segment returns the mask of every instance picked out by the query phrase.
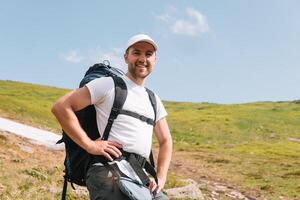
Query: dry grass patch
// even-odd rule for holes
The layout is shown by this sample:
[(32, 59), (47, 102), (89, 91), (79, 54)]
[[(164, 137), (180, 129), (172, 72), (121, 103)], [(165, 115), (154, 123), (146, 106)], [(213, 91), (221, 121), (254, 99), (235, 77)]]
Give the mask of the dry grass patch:
[[(55, 151), (47, 149), (42, 146), (34, 145), (23, 139), (14, 135), (1, 131), (0, 132), (0, 199), (6, 200), (11, 199), (60, 199), (63, 183), (63, 171), (64, 151)], [(69, 186), (68, 199), (87, 199), (87, 197), (75, 194)]]

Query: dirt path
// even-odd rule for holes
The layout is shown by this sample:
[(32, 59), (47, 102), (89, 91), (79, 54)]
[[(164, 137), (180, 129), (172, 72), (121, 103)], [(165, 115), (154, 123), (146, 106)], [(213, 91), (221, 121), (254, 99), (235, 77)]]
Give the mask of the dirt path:
[(56, 143), (61, 137), (61, 135), (57, 134), (47, 131), (43, 130), (30, 126), (15, 122), (14, 121), (3, 118), (0, 117), (0, 130), (3, 130), (8, 132), (13, 133), (19, 136), (29, 139), (32, 143), (46, 146), (47, 147), (56, 150), (60, 150), (64, 148), (64, 144), (58, 145), (56, 145)]

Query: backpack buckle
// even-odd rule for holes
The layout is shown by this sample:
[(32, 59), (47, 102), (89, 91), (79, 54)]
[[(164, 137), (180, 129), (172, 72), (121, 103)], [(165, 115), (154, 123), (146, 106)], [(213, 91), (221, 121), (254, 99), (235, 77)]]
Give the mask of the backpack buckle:
[(140, 117), (139, 115), (139, 118), (140, 120), (145, 122), (150, 125), (153, 125), (154, 124), (152, 119), (146, 117), (141, 115)]

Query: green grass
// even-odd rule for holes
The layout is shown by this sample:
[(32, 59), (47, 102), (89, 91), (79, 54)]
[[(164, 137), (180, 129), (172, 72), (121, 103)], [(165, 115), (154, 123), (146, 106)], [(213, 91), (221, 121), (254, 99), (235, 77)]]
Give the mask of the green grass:
[(165, 188), (169, 188), (182, 187), (186, 185), (186, 183), (180, 179), (184, 179), (183, 177), (179, 178), (181, 177), (177, 177), (179, 176), (175, 174), (170, 172), (168, 175), (166, 185), (165, 183)]
[(270, 141), (270, 137), (273, 137), (272, 140), (280, 140), (287, 137), (300, 137), (300, 112), (296, 112), (300, 107), (300, 105), (291, 102), (275, 103), (258, 103), (239, 105), (196, 104), (190, 103), (177, 103), (167, 102), (166, 106), (169, 113), (168, 119), (174, 139), (180, 143), (186, 142), (195, 146), (202, 144), (216, 146), (229, 144), (231, 145), (250, 142), (266, 141), (266, 142)]
[[(245, 191), (255, 189), (270, 199), (277, 199), (280, 195), (293, 199), (300, 199), (300, 143), (289, 141), (289, 138), (300, 138), (300, 104), (296, 102), (258, 102), (254, 103), (226, 105), (207, 103), (197, 103), (163, 102), (169, 114), (168, 120), (174, 143), (175, 150), (202, 152), (207, 154), (200, 158), (210, 166), (218, 168), (223, 174), (223, 178), (229, 181), (234, 180)], [(59, 132), (60, 128), (50, 111), (53, 102), (69, 90), (10, 81), (0, 81), (0, 115), (9, 117), (19, 121), (39, 127), (47, 127), (47, 129)], [(177, 184), (172, 175), (170, 179), (169, 186)]]
[(38, 127), (44, 128), (58, 132), (60, 131), (60, 128), (51, 112), (50, 111), (53, 104), (57, 98), (68, 92), (70, 90), (31, 84), (12, 81), (0, 81), (0, 116), (3, 116)]
[(245, 104), (228, 105), (224, 105), (204, 103), (200, 104), (192, 103), (182, 103), (166, 102), (165, 104), (169, 114), (168, 119), (174, 141), (175, 148), (187, 151), (203, 151), (214, 155), (212, 159), (209, 155), (206, 158), (206, 162), (219, 167), (225, 177), (230, 180), (233, 174), (239, 178), (238, 182), (246, 192), (248, 189), (257, 190), (271, 199), (278, 199), (279, 195), (291, 198), (300, 198), (300, 175), (299, 171), (300, 161), (300, 143), (292, 142), (288, 138), (300, 138), (300, 104), (293, 102), (261, 102)]

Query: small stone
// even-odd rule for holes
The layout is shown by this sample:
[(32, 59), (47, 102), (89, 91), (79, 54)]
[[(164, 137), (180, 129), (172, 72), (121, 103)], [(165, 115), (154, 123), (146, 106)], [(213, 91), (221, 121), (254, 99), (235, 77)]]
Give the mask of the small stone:
[(19, 148), (23, 151), (27, 153), (28, 153), (32, 154), (34, 151), (31, 147), (20, 144), (18, 144)]
[(227, 191), (227, 187), (225, 186), (220, 185), (216, 185), (215, 188), (216, 191), (220, 193), (225, 193)]
[(215, 192), (217, 191), (212, 191), (211, 195), (212, 193), (212, 196), (219, 196), (219, 193)]
[(0, 194), (2, 194), (5, 190), (5, 186), (1, 184), (0, 185)]
[(89, 195), (88, 191), (86, 187), (78, 186), (77, 185), (76, 190), (74, 190), (75, 193), (80, 196), (89, 196)]
[(247, 200), (248, 198), (244, 196), (244, 195), (237, 191), (232, 191), (229, 193), (224, 195), (231, 197), (232, 198), (243, 200)]
[(298, 138), (287, 138), (291, 141), (296, 142), (300, 142), (300, 139)]

